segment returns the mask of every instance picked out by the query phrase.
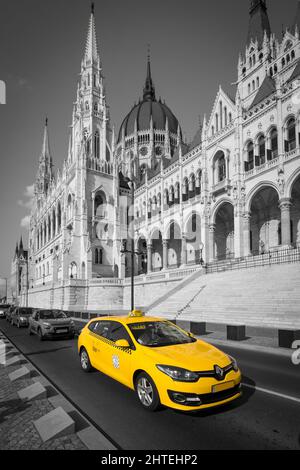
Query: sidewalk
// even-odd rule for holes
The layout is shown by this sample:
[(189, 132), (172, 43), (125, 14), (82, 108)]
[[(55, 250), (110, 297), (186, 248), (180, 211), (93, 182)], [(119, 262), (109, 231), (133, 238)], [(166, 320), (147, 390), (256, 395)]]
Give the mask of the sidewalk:
[(114, 449), (113, 445), (46, 379), (6, 338), (0, 331), (0, 340), (1, 344), (0, 353), (0, 450), (103, 450)]

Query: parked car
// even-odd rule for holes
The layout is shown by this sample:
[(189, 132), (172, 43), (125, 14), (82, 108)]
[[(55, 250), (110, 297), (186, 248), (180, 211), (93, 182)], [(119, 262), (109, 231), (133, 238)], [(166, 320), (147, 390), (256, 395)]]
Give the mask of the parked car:
[(6, 313), (7, 311), (10, 307), (10, 305), (8, 304), (0, 304), (0, 318), (4, 318), (6, 317)]
[(11, 322), (11, 316), (13, 312), (16, 308), (16, 306), (12, 306), (6, 311), (6, 315), (5, 317), (8, 322)]
[(115, 316), (93, 319), (83, 328), (78, 339), (78, 350), (81, 366), (84, 372), (88, 372), (95, 368), (124, 385), (135, 391), (138, 399), (143, 407), (148, 410), (153, 411), (162, 405), (179, 410), (187, 411), (204, 409), (228, 403), (241, 396), (241, 373), (235, 359), (212, 345), (196, 338), (190, 333), (185, 331), (172, 323), (162, 318), (144, 317), (141, 311), (133, 311), (128, 318)]
[(18, 307), (12, 312), (11, 317), (11, 323), (12, 325), (16, 325), (18, 328), (23, 327), (28, 327), (29, 325), (29, 317), (33, 314), (33, 310), (32, 308)]
[(45, 338), (57, 338), (61, 337), (74, 338), (75, 329), (75, 325), (72, 319), (68, 318), (68, 317), (63, 311), (53, 310), (45, 310), (39, 309), (34, 311), (33, 315), (29, 319), (29, 325), (28, 330), (30, 335), (33, 334), (37, 334), (42, 342)]

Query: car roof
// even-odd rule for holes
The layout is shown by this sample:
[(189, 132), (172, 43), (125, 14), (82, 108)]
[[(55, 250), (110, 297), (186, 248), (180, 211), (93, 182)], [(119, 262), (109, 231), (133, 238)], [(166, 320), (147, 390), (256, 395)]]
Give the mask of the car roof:
[(93, 321), (117, 321), (123, 324), (128, 324), (126, 325), (137, 323), (141, 323), (155, 321), (166, 321), (168, 320), (164, 318), (145, 316), (131, 316), (133, 317), (125, 316), (109, 316), (105, 317), (101, 316), (102, 317), (96, 317), (90, 320)]

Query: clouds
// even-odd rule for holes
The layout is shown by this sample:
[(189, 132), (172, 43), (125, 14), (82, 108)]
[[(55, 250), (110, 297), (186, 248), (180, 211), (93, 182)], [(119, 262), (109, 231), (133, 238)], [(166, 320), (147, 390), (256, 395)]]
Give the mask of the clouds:
[(21, 219), (20, 226), (23, 228), (27, 229), (29, 228), (30, 220), (30, 215), (28, 215), (26, 216)]
[(29, 185), (31, 186), (27, 186), (23, 194), (24, 198), (20, 200), (18, 200), (18, 205), (29, 210), (31, 210), (33, 204), (34, 198), (34, 185)]
[[(33, 205), (34, 199), (34, 185), (30, 185), (28, 186), (27, 186), (23, 194), (23, 199), (18, 200), (18, 204), (19, 206), (24, 208), (28, 211), (31, 211)], [(26, 215), (21, 219), (20, 226), (27, 229), (29, 228), (30, 219), (30, 215)]]

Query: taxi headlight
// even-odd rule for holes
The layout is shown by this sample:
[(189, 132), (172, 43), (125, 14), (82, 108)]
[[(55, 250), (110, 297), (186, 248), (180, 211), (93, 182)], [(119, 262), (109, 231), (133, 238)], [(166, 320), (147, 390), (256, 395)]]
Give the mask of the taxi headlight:
[(28, 319), (26, 317), (22, 317), (21, 315), (20, 320), (21, 321), (25, 321)]
[(51, 328), (51, 324), (46, 322), (43, 322), (43, 326), (46, 328)]
[(236, 359), (229, 355), (228, 356), (232, 364), (233, 368), (234, 371), (237, 372), (238, 372), (239, 369), (238, 366)]
[(175, 381), (184, 382), (195, 382), (199, 380), (199, 376), (197, 373), (184, 369), (177, 367), (165, 365), (156, 365), (156, 366), (160, 371), (164, 373), (170, 377)]

